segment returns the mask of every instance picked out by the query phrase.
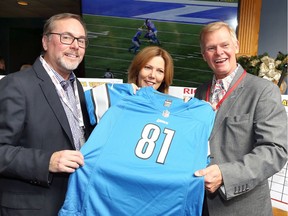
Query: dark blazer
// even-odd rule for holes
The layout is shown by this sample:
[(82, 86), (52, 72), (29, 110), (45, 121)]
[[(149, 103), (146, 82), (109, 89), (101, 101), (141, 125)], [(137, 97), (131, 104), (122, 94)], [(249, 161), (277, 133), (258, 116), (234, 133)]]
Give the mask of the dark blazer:
[[(47, 216), (55, 216), (64, 201), (69, 174), (60, 173), (62, 174), (49, 173), (48, 168), (51, 155), (54, 152), (66, 149), (75, 149), (73, 141), (72, 135), (66, 115), (54, 85), (38, 58), (32, 67), (24, 71), (18, 72), (8, 75), (0, 80), (0, 190), (0, 207), (2, 216), (8, 215)], [(85, 125), (85, 136), (88, 137), (92, 129), (89, 123), (87, 111), (84, 96), (83, 89), (78, 79), (77, 82)]]
[[(224, 102), (221, 106), (216, 115), (214, 127), (211, 134), (210, 140), (211, 164), (218, 164), (222, 173), (224, 184), (221, 188), (225, 191), (225, 195), (219, 189), (216, 193), (207, 195), (207, 202), (210, 216), (231, 216), (235, 215), (240, 216), (272, 216), (271, 199), (267, 179), (280, 170), (285, 164), (287, 160), (287, 115), (284, 107), (281, 103), (281, 95), (278, 87), (271, 82), (248, 73), (241, 82)], [(205, 100), (207, 88), (211, 81), (197, 88), (195, 97)], [(231, 84), (230, 88), (238, 79), (244, 71), (241, 65)]]

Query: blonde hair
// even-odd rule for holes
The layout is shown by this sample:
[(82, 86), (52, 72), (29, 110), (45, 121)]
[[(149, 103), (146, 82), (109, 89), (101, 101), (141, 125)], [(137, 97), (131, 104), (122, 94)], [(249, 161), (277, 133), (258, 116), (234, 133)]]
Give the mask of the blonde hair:
[(160, 47), (156, 46), (148, 46), (141, 50), (134, 58), (128, 69), (128, 83), (134, 83), (138, 86), (138, 76), (141, 69), (145, 67), (145, 66), (153, 57), (157, 56), (161, 56), (164, 60), (165, 64), (164, 75), (164, 79), (160, 86), (157, 90), (160, 92), (164, 93), (168, 93), (169, 87), (172, 83), (174, 74), (174, 65), (173, 60), (171, 56), (167, 51)]
[(200, 33), (200, 43), (201, 51), (203, 54), (204, 48), (204, 39), (207, 33), (209, 33), (213, 32), (222, 28), (226, 28), (229, 32), (231, 37), (234, 44), (235, 45), (237, 45), (238, 41), (236, 34), (236, 33), (233, 28), (230, 27), (227, 23), (219, 21), (220, 22), (214, 22), (209, 24), (204, 27), (203, 28)]

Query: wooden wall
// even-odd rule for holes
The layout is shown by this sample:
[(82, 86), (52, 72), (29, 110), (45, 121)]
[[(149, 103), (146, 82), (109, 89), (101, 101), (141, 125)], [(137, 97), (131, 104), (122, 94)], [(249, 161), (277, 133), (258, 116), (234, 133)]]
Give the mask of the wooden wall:
[(261, 12), (262, 0), (241, 0), (239, 1), (238, 18), (238, 39), (240, 43), (240, 50), (238, 56), (247, 55), (247, 56), (256, 55), (258, 54), (258, 42), (260, 26), (260, 18)]

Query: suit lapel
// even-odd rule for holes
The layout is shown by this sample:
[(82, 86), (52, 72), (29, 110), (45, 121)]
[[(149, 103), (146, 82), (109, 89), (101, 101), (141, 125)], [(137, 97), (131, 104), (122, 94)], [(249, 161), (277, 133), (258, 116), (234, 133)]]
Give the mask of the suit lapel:
[[(234, 105), (237, 101), (239, 97), (242, 93), (244, 89), (245, 79), (247, 77), (244, 77), (244, 78), (239, 84), (233, 91), (226, 99), (218, 110), (216, 114), (216, 116), (213, 129), (211, 135), (210, 139), (214, 138), (213, 137), (217, 132), (221, 125), (225, 119), (229, 114)], [(242, 74), (243, 74), (244, 70), (240, 65), (239, 68), (233, 80), (230, 85), (229, 89), (228, 90), (235, 84)]]
[(62, 127), (68, 136), (71, 143), (74, 143), (73, 140), (72, 134), (66, 114), (58, 95), (55, 87), (49, 76), (42, 65), (42, 64), (38, 58), (33, 66), (37, 67), (35, 69), (36, 75), (37, 73), (38, 78), (42, 80), (42, 82), (39, 82), (40, 87), (47, 100), (47, 101), (54, 113), (59, 123)]

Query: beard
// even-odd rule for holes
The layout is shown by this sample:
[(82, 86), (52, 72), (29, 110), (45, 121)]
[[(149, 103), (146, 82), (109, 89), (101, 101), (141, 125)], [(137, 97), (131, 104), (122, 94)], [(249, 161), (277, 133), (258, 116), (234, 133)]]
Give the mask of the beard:
[(81, 62), (83, 58), (76, 59), (73, 61), (68, 60), (64, 58), (60, 58), (59, 61), (60, 65), (66, 70), (68, 71), (72, 71), (76, 69), (77, 69), (77, 68)]

